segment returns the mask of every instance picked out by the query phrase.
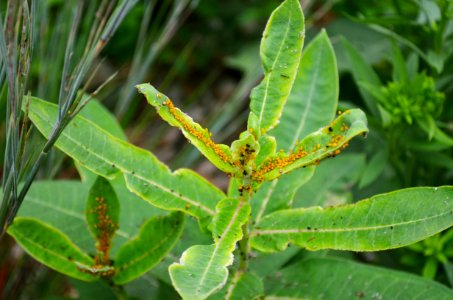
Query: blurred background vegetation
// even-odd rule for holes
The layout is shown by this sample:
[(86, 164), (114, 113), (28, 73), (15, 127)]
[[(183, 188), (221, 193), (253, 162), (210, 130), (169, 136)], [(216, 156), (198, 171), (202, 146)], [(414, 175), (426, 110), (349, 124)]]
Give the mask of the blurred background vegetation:
[[(229, 181), (188, 144), (176, 128), (171, 128), (156, 118), (154, 111), (134, 89), (136, 83), (149, 82), (173, 99), (175, 104), (213, 132), (216, 142), (229, 144), (245, 126), (250, 89), (258, 83), (262, 74), (258, 52), (261, 33), (271, 12), (281, 2), (277, 0), (232, 0), (228, 1), (186, 0), (135, 1), (110, 40), (98, 55), (87, 58), (86, 51), (91, 32), (102, 24), (102, 18), (96, 24), (96, 12), (101, 5), (109, 5), (109, 1), (81, 1), (41, 0), (32, 2), (30, 27), (34, 38), (28, 45), (33, 51), (23, 94), (29, 94), (54, 102), (62, 101), (61, 90), (84, 88), (89, 93), (96, 91), (95, 97), (116, 116), (131, 142), (152, 151), (172, 168), (185, 167), (193, 168), (221, 188), (225, 190)], [(335, 159), (321, 163), (313, 179), (297, 193), (296, 206), (341, 204), (362, 199), (375, 194), (412, 186), (439, 186), (453, 183), (453, 102), (453, 3), (448, 0), (377, 0), (363, 1), (341, 0), (301, 0), (306, 22), (306, 45), (322, 28), (326, 29), (335, 49), (340, 77), (340, 108), (359, 107), (367, 113), (371, 130), (367, 140), (355, 141), (349, 150)], [(5, 238), (0, 245), (0, 290), (7, 299), (55, 299), (63, 297), (109, 299), (114, 297), (108, 287), (77, 282), (44, 267), (25, 255), (12, 240)], [(397, 250), (361, 254), (351, 253), (358, 260), (413, 272), (453, 287), (453, 235), (451, 230), (417, 244)], [(71, 160), (53, 148), (37, 172), (37, 179), (75, 178), (79, 176)], [(7, 88), (6, 64), (2, 61), (0, 73), (0, 111), (2, 151), (8, 149)], [(28, 145), (22, 159), (22, 174), (28, 174), (45, 140), (31, 129), (27, 136)], [(69, 70), (85, 59), (88, 67), (79, 86), (70, 80), (77, 74), (64, 71), (68, 61), (66, 46), (73, 42), (73, 52)], [(160, 299), (174, 295), (172, 289), (164, 284), (156, 292)], [(3, 178), (8, 171), (8, 155), (2, 154)], [(0, 1), (2, 17), (7, 16), (7, 1)], [(73, 20), (78, 9), (81, 13), (76, 33)], [(143, 290), (146, 296), (146, 286), (136, 286), (136, 291)]]

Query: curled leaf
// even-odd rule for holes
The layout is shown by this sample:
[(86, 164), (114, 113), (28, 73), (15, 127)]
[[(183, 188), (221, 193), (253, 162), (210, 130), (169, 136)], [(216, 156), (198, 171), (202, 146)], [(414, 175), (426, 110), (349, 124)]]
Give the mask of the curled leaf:
[(160, 116), (171, 125), (180, 128), (183, 133), (192, 144), (199, 149), (201, 153), (213, 163), (217, 167), (224, 172), (229, 173), (234, 173), (235, 169), (232, 163), (232, 157), (228, 146), (221, 144), (217, 144), (212, 141), (210, 132), (197, 123), (193, 121), (193, 119), (174, 106), (171, 100), (166, 96), (160, 93), (153, 87), (149, 84), (141, 84), (136, 87), (144, 95), (149, 103), (156, 108), (157, 111)]
[(264, 161), (252, 175), (253, 180), (259, 182), (266, 180), (272, 180), (284, 174), (296, 169), (318, 163), (321, 159), (338, 155), (344, 148), (348, 146), (348, 142), (354, 137), (368, 132), (366, 117), (364, 113), (358, 109), (353, 109), (345, 112), (330, 124), (307, 136), (290, 152), (286, 153), (282, 151)]

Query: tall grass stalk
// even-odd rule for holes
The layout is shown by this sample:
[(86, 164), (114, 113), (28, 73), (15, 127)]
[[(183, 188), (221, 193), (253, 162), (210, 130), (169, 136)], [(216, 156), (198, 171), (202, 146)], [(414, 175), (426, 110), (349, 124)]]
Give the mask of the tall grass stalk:
[[(0, 230), (2, 236), (16, 215), (27, 193), (49, 152), (66, 126), (85, 105), (90, 97), (84, 97), (90, 80), (88, 76), (95, 67), (97, 58), (125, 17), (139, 0), (112, 1), (102, 0), (94, 15), (85, 15), (94, 4), (89, 1), (72, 1), (64, 4), (70, 6), (71, 23), (65, 49), (61, 73), (58, 97), (59, 113), (49, 137), (41, 149), (33, 149), (37, 157), (31, 162), (24, 156), (29, 130), (26, 116), (21, 116), (22, 101), (27, 98), (27, 84), (35, 41), (34, 34), (39, 25), (34, 21), (34, 17), (47, 9), (41, 5), (49, 5), (44, 1), (38, 3), (40, 9), (36, 10), (36, 1), (21, 1), (9, 0), (7, 6), (5, 29), (1, 23), (0, 32), (1, 67), (0, 84), (6, 74), (7, 85), (6, 142), (2, 187), (3, 191), (0, 208)], [(79, 29), (85, 21), (92, 19), (91, 28), (85, 40), (79, 33)], [(80, 52), (77, 46), (84, 43), (85, 47)], [(45, 49), (46, 45), (38, 45), (39, 50)], [(45, 97), (43, 90), (39, 96)]]

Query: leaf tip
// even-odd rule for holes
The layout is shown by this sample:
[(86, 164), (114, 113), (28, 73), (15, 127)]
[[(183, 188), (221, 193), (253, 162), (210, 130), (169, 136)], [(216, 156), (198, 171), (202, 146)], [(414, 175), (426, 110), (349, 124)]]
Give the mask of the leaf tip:
[(135, 87), (140, 93), (145, 94), (146, 92), (151, 86), (149, 83), (141, 83), (143, 84), (139, 84), (135, 85)]

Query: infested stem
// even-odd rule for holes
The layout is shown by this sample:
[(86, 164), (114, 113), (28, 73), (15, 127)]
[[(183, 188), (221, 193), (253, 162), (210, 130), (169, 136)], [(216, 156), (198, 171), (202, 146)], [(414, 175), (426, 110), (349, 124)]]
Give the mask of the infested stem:
[[(240, 259), (239, 267), (238, 272), (246, 272), (248, 268), (248, 254), (250, 249), (249, 240), (249, 228), (251, 224), (251, 218), (242, 226), (243, 237), (238, 243), (238, 248)], [(250, 198), (251, 198), (253, 193), (251, 187), (250, 179), (249, 176), (245, 176), (242, 179), (242, 184), (241, 186), (243, 191), (240, 197), (240, 201), (244, 203), (248, 203)]]
[(251, 223), (251, 219), (249, 219), (249, 221), (243, 225), (242, 232), (243, 230), (243, 238), (239, 241), (238, 246), (240, 257), (239, 270), (237, 271), (242, 272), (240, 271), (245, 272), (248, 268), (248, 254), (250, 249), (249, 242), (249, 228)]

